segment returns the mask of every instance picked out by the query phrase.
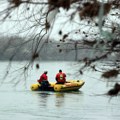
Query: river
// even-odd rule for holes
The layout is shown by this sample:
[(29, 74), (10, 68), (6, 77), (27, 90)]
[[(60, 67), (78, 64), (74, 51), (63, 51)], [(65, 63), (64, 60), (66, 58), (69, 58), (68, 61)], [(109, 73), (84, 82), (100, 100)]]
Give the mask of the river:
[[(25, 75), (23, 72), (22, 67), (26, 64), (27, 60), (26, 62), (13, 62), (11, 66), (8, 65), (8, 62), (0, 62), (1, 69), (0, 70), (0, 120), (75, 120), (102, 120), (100, 119), (109, 120), (120, 120), (120, 112), (119, 114), (120, 109), (119, 104), (120, 106), (120, 98), (119, 94), (117, 97), (112, 97), (104, 95), (112, 86), (113, 85), (112, 83), (108, 83), (103, 80), (100, 78), (100, 74), (89, 71), (85, 72), (82, 76), (78, 74), (79, 67), (80, 65), (76, 62), (40, 62), (39, 65), (40, 69), (36, 69), (35, 64), (32, 65)], [(85, 81), (85, 83), (83, 87), (78, 91), (74, 92), (61, 92), (63, 93), (55, 92), (39, 92), (31, 91), (30, 89), (30, 85), (37, 82), (36, 81), (45, 69), (46, 71), (47, 69), (48, 73), (49, 81), (55, 81), (55, 74), (59, 71), (57, 70), (62, 69), (67, 75), (67, 79), (81, 79)], [(10, 72), (8, 76), (6, 76), (6, 70)], [(20, 81), (22, 82), (17, 82)]]

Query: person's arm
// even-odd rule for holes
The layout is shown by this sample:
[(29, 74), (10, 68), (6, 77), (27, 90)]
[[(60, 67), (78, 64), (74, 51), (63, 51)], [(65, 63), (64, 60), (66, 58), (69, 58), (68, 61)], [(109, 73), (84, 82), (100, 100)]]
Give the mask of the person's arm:
[(58, 78), (58, 73), (55, 78), (57, 82)]
[(48, 81), (48, 76), (46, 76), (46, 80)]
[(67, 82), (66, 79), (66, 74), (64, 72), (64, 76), (65, 82)]
[(42, 77), (41, 75), (39, 80), (37, 80), (40, 84), (42, 81)]
[(64, 72), (64, 77), (66, 77), (66, 74)]

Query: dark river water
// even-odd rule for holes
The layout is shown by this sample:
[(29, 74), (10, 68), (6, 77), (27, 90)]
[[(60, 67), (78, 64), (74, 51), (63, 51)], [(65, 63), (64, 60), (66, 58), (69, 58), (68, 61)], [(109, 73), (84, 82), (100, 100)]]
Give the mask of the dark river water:
[[(113, 83), (109, 83), (105, 82), (100, 77), (99, 73), (94, 73), (89, 71), (87, 72), (83, 75), (82, 76), (77, 73), (78, 68), (79, 70), (79, 66), (77, 63), (73, 62), (44, 62), (40, 63), (40, 69), (38, 70), (35, 69), (34, 64), (26, 74), (22, 74), (22, 67), (25, 63), (14, 62), (10, 69), (10, 73), (6, 78), (5, 72), (7, 69), (6, 67), (8, 63), (6, 62), (1, 62), (0, 65), (2, 69), (0, 71), (0, 106), (0, 120), (103, 120), (120, 120), (120, 96), (115, 97), (111, 97), (104, 95), (113, 85)], [(73, 92), (39, 92), (31, 91), (30, 89), (30, 85), (37, 82), (36, 81), (44, 70), (48, 70), (48, 73), (49, 81), (55, 81), (54, 78), (56, 73), (60, 69), (62, 69), (67, 75), (67, 79), (80, 79), (85, 80), (85, 84), (79, 91)], [(22, 82), (18, 82), (18, 80), (20, 81)]]

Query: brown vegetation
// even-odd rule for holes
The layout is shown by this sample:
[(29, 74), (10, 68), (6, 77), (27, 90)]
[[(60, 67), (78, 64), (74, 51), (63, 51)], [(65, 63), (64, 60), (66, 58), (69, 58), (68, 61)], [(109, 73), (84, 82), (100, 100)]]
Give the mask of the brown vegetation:
[[(87, 2), (83, 4), (83, 7), (81, 11), (80, 12), (80, 18), (91, 17), (89, 18), (97, 17), (98, 17), (98, 16), (100, 12), (101, 6), (102, 8), (102, 3), (98, 2), (90, 3), (91, 2)], [(106, 3), (104, 4), (103, 5), (103, 15), (106, 15), (110, 12), (111, 8), (111, 3)]]
[(111, 96), (117, 96), (120, 91), (120, 84), (116, 83), (115, 84), (113, 88), (109, 90), (107, 94)]
[(68, 10), (70, 7), (70, 3), (71, 5), (70, 0), (48, 0), (48, 3), (53, 6), (55, 7), (53, 8), (59, 7), (57, 8), (61, 7)]
[(102, 77), (106, 78), (117, 77), (119, 73), (119, 71), (115, 69), (113, 69), (108, 71), (107, 71), (102, 74)]

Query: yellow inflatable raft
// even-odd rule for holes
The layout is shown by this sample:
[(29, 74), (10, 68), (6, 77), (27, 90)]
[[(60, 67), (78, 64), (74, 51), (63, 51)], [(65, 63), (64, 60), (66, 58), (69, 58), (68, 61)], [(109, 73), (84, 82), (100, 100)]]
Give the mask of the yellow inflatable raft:
[[(52, 83), (51, 81), (50, 85), (46, 91), (53, 91), (57, 92), (70, 91), (78, 90), (83, 86), (85, 82), (82, 80), (69, 80), (64, 84), (57, 84), (54, 82)], [(32, 91), (41, 91), (41, 85), (38, 83), (34, 84), (32, 84), (30, 88), (31, 88)]]

